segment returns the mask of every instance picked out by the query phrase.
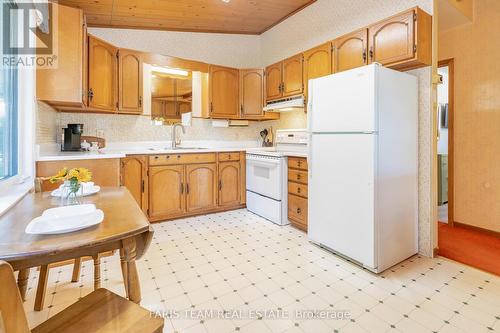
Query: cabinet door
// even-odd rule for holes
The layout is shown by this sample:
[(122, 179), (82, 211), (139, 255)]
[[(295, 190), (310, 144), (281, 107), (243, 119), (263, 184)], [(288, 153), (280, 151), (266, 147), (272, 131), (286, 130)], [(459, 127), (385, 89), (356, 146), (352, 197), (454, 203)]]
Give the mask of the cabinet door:
[(173, 119), (180, 118), (178, 106), (178, 103), (173, 101), (164, 101), (165, 109), (164, 107), (164, 112), (165, 118), (169, 119)]
[(282, 87), (283, 97), (284, 97), (302, 94), (304, 86), (303, 83), (303, 55), (299, 54), (283, 61), (283, 83)]
[(161, 117), (164, 118), (165, 116), (165, 105), (164, 101), (155, 99), (152, 99), (151, 106), (151, 113), (153, 118)]
[(117, 107), (117, 53), (118, 49), (110, 44), (89, 35), (89, 71), (88, 75), (89, 95), (88, 103), (89, 107), (109, 111), (115, 111)]
[(383, 65), (387, 65), (414, 58), (414, 10), (410, 10), (402, 14), (395, 16), (369, 27), (370, 61), (380, 63)]
[(219, 163), (219, 206), (236, 206), (240, 204), (241, 185), (240, 182), (241, 177), (240, 162), (238, 161), (234, 161), (232, 162), (223, 162)]
[(119, 52), (119, 112), (128, 113), (142, 113), (142, 93), (143, 95), (142, 86), (143, 76), (142, 72), (143, 66), (140, 53), (128, 50), (122, 49)]
[(332, 73), (332, 47), (331, 43), (326, 43), (305, 52), (304, 53), (304, 92), (307, 96), (308, 82), (311, 78), (312, 79), (328, 75)]
[(367, 43), (368, 33), (366, 28), (335, 39), (333, 43), (334, 45), (333, 68), (335, 73), (366, 65), (368, 63), (367, 54)]
[[(53, 104), (61, 104), (79, 107), (86, 105), (87, 99), (87, 46), (86, 42), (87, 38), (86, 29), (85, 18), (81, 9), (51, 3), (50, 6), (57, 6), (58, 18), (56, 21), (58, 27), (54, 27), (58, 32), (57, 37), (58, 57), (57, 68), (50, 68), (44, 69), (37, 67), (36, 72), (36, 87), (37, 99), (50, 102)], [(37, 38), (37, 47), (43, 50), (43, 42)]]
[(191, 112), (192, 107), (190, 102), (180, 102), (179, 105), (179, 113), (182, 114)]
[(184, 213), (185, 209), (184, 180), (184, 166), (180, 165), (176, 165), (172, 166), (165, 166), (149, 167), (149, 216), (152, 218), (167, 218), (180, 215)]
[(145, 213), (147, 212), (147, 198), (148, 188), (147, 175), (147, 160), (146, 156), (131, 156), (121, 159), (121, 185), (127, 187), (127, 188)]
[(239, 87), (238, 70), (236, 69), (218, 66), (210, 66), (210, 115), (214, 118), (238, 118), (239, 110)]
[(266, 85), (266, 99), (267, 101), (279, 98), (282, 96), (282, 89), (281, 91), (282, 83), (282, 62), (281, 62), (268, 66), (265, 71), (266, 82), (265, 87)]
[(205, 164), (195, 164), (186, 166), (186, 200), (187, 212), (208, 210), (216, 207), (217, 201), (217, 170), (216, 163), (209, 163)]
[(240, 108), (241, 114), (239, 115), (243, 118), (249, 119), (262, 118), (264, 114), (263, 110), (264, 102), (264, 74), (262, 69), (249, 69), (240, 71)]

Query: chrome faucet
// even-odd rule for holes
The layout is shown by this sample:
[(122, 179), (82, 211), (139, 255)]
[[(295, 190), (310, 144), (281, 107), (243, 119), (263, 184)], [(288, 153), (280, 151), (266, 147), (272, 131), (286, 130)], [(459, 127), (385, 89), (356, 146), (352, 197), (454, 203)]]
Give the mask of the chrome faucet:
[(181, 144), (181, 141), (180, 136), (178, 140), (176, 134), (176, 129), (179, 125), (182, 129), (182, 133), (185, 134), (185, 128), (182, 123), (176, 123), (172, 125), (172, 134), (171, 145), (172, 149), (177, 149), (179, 144)]

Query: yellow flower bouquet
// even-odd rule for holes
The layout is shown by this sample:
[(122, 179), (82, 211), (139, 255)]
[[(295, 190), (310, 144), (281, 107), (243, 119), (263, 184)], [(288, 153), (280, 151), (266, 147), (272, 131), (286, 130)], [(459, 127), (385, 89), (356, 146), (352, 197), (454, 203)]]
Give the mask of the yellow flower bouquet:
[(69, 204), (79, 204), (77, 193), (80, 189), (81, 183), (91, 181), (92, 177), (92, 173), (88, 169), (84, 168), (73, 168), (68, 170), (68, 168), (64, 168), (59, 170), (55, 175), (49, 178), (49, 183), (55, 183), (61, 181), (65, 182), (61, 190), (61, 199), (69, 202)]

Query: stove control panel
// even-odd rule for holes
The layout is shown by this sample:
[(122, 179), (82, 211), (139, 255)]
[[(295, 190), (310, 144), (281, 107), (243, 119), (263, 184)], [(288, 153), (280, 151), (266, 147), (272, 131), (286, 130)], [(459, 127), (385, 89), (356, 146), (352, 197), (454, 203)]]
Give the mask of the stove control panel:
[(306, 129), (292, 129), (288, 130), (277, 130), (276, 135), (276, 143), (281, 144), (300, 144), (307, 145), (308, 141), (308, 134)]

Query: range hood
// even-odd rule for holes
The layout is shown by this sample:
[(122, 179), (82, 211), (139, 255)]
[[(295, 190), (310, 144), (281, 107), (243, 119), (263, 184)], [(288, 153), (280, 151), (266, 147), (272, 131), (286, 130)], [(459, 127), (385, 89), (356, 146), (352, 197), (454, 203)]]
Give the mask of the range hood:
[(282, 112), (293, 111), (299, 109), (304, 109), (305, 104), (304, 103), (304, 96), (297, 96), (295, 97), (286, 98), (269, 102), (267, 104), (263, 109), (264, 111), (271, 112)]

